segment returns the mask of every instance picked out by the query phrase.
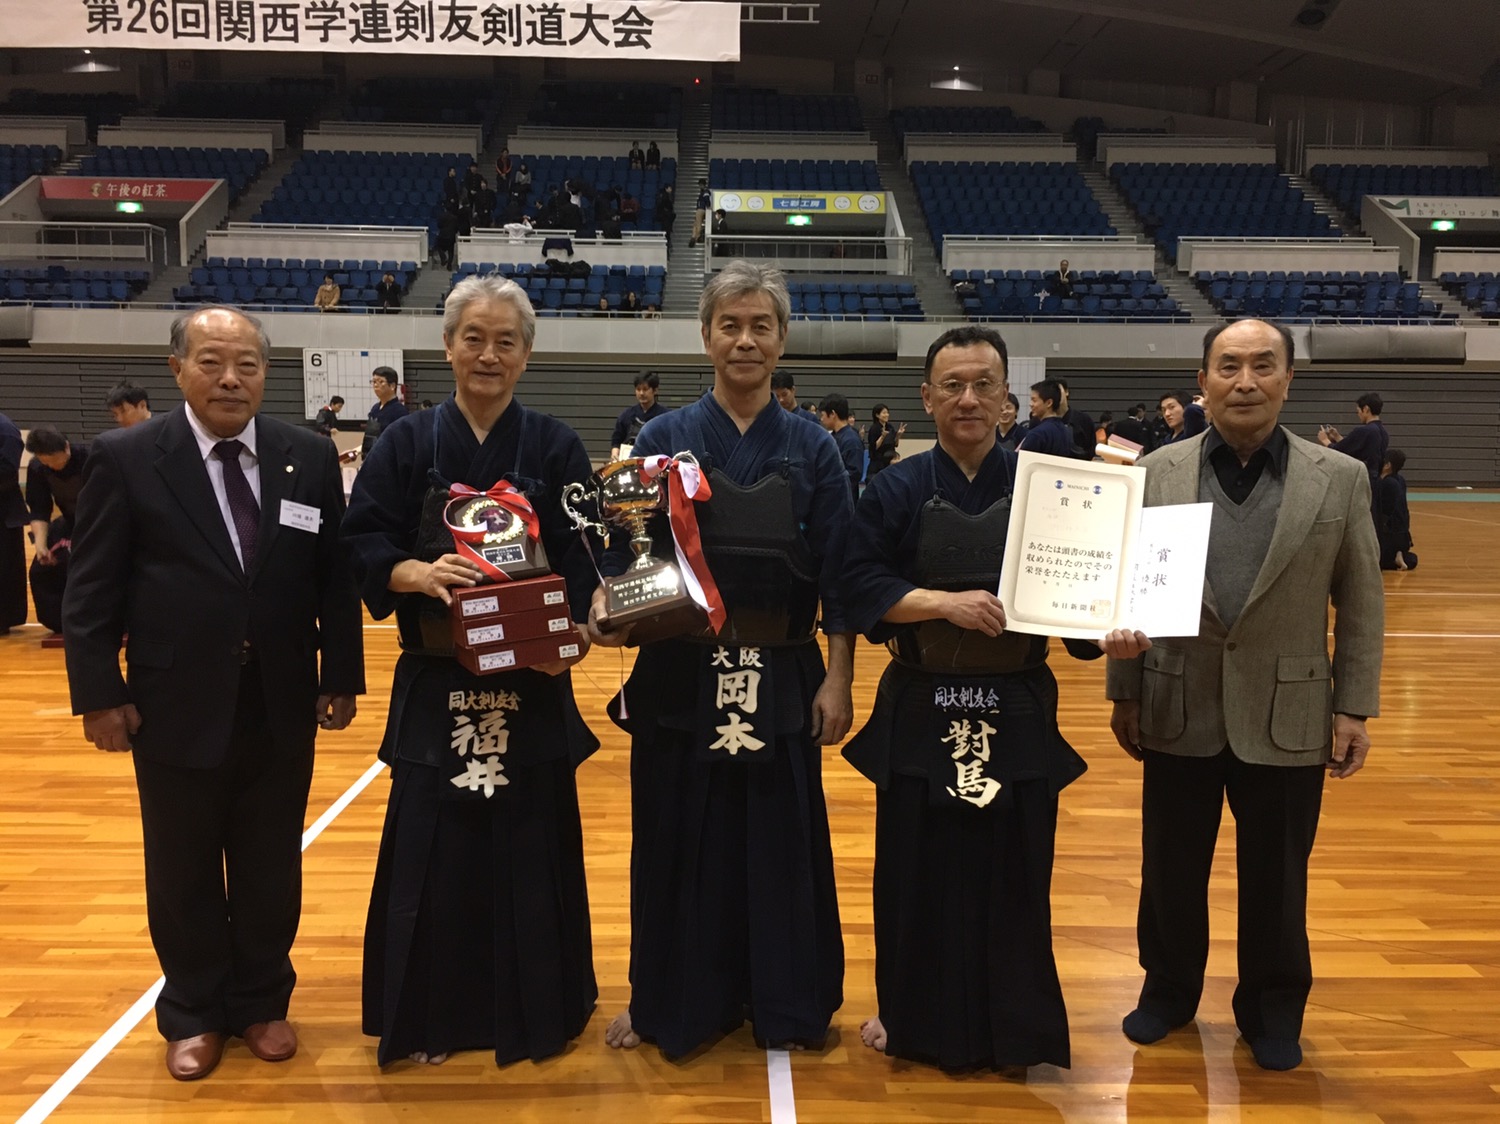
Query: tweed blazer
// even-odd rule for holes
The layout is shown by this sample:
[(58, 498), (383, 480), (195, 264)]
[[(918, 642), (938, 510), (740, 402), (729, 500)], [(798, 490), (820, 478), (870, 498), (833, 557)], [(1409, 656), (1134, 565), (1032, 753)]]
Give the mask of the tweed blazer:
[[(1138, 659), (1108, 661), (1107, 697), (1141, 702), (1141, 744), (1146, 748), (1184, 756), (1213, 756), (1227, 744), (1239, 759), (1253, 764), (1314, 765), (1330, 758), (1334, 712), (1368, 717), (1377, 715), (1384, 626), (1383, 588), (1372, 520), (1368, 476), (1360, 462), (1287, 433), (1288, 453), (1284, 493), (1267, 553), (1244, 607), (1231, 628), (1220, 620), (1211, 588), (1205, 579), (1199, 636), (1161, 639)], [(1139, 463), (1146, 469), (1145, 503), (1149, 506), (1198, 502), (1203, 435), (1152, 452)], [(1328, 646), (1329, 604), (1336, 610), (1332, 657)]]

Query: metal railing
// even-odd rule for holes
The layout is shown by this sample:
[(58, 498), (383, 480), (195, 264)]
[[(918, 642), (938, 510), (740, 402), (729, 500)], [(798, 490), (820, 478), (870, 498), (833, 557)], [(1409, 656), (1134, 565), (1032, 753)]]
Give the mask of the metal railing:
[(714, 234), (710, 231), (705, 234), (705, 266), (709, 271), (736, 257), (770, 263), (785, 271), (802, 272), (885, 274), (895, 276), (909, 276), (912, 271), (912, 239), (908, 237), (874, 236), (870, 237), (789, 237), (776, 235)]

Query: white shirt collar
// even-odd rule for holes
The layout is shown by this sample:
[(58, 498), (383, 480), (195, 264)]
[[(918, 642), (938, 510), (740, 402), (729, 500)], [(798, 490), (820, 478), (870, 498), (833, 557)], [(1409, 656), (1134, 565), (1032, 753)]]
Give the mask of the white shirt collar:
[[(184, 405), (185, 415), (200, 450), (200, 455), (205, 461), (212, 455), (215, 445), (222, 439), (211, 434), (189, 406)], [(253, 416), (242, 431), (233, 438), (240, 441), (253, 458), (258, 459), (256, 440), (256, 420)]]

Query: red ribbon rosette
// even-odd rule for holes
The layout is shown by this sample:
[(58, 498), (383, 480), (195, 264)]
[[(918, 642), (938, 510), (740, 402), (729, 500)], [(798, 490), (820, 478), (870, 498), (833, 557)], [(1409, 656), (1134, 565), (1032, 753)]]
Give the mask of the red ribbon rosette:
[[(444, 509), (444, 520), (453, 536), (457, 553), (473, 561), (487, 577), (496, 582), (513, 580), (511, 575), (493, 560), (507, 553), (506, 548), (525, 548), (524, 540), (536, 543), (540, 534), (539, 518), (525, 494), (507, 482), (501, 481), (484, 492), (460, 483), (451, 484), (449, 491), (450, 501)], [(524, 556), (529, 559), (531, 552), (525, 549)]]
[(708, 501), (712, 494), (707, 478), (694, 459), (681, 455), (675, 456), (655, 455), (643, 459), (640, 471), (643, 484), (665, 474), (667, 478), (670, 526), (677, 560), (690, 596), (707, 614), (713, 631), (717, 633), (727, 617), (722, 598), (704, 557), (694, 503)]

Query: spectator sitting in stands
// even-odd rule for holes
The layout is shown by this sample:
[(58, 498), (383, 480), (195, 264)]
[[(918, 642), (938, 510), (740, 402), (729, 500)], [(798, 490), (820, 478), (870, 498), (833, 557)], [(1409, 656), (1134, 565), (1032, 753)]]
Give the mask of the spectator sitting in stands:
[(639, 315), (642, 310), (639, 298), (636, 292), (632, 290), (627, 290), (624, 295), (621, 304), (620, 312), (633, 315)]
[(332, 274), (325, 274), (324, 278), (315, 295), (314, 304), (320, 311), (328, 311), (335, 308), (340, 304), (341, 290), (334, 280)]
[(402, 291), (392, 272), (386, 272), (379, 283), (375, 287), (379, 308), (384, 312), (393, 312), (401, 309), (402, 299)]
[(618, 211), (612, 211), (602, 225), (600, 235), (604, 240), (618, 242), (622, 240), (622, 228), (621, 217)]
[(335, 395), (330, 398), (328, 404), (319, 410), (314, 421), (314, 428), (321, 434), (329, 436), (338, 429), (338, 416), (346, 402), (342, 396)]
[(145, 388), (134, 385), (127, 380), (116, 385), (107, 395), (106, 405), (119, 428), (128, 428), (150, 419), (152, 415), (148, 393)]
[(509, 243), (523, 243), (533, 230), (533, 222), (529, 216), (521, 215), (517, 221), (506, 222), (503, 229), (507, 232)]
[(1416, 568), (1418, 560), (1416, 554), (1412, 552), (1412, 544), (1406, 482), (1401, 473), (1406, 460), (1405, 453), (1398, 449), (1392, 448), (1387, 451), (1380, 475), (1374, 507), (1378, 514), (1376, 524), (1380, 553), (1380, 565), (1382, 569), (1407, 570)]
[(508, 188), (514, 170), (512, 158), (507, 147), (502, 147), (496, 161), (496, 189)]
[(660, 170), (661, 155), (657, 143), (653, 140), (649, 142), (645, 155), (645, 168), (648, 170)]
[(597, 305), (593, 311), (593, 315), (600, 317), (609, 317), (612, 311), (610, 307), (607, 295), (600, 294)]
[(523, 206), (532, 189), (532, 175), (527, 164), (523, 161), (512, 177), (510, 184), (511, 195)]
[(659, 307), (656, 303), (652, 302), (647, 304), (643, 313), (643, 319), (652, 319), (657, 320), (661, 319), (661, 313)]
[(639, 145), (639, 141), (633, 141), (628, 154), (628, 165), (630, 170), (643, 170), (645, 166), (645, 154)]
[(1071, 272), (1068, 260), (1064, 259), (1059, 262), (1057, 273), (1049, 279), (1046, 287), (1048, 292), (1061, 298), (1071, 298), (1074, 294), (1074, 277)]
[(634, 225), (638, 219), (640, 210), (640, 204), (631, 193), (627, 192), (623, 195), (619, 211), (622, 221)]

